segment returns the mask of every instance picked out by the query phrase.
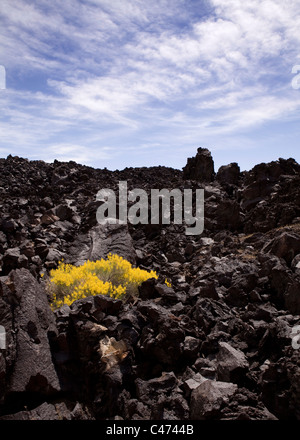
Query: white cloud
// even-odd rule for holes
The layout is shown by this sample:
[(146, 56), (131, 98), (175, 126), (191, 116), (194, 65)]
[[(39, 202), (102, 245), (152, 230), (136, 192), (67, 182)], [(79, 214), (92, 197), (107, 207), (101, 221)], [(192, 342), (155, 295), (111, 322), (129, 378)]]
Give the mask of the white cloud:
[(67, 144), (61, 143), (59, 144), (54, 144), (49, 146), (46, 151), (41, 153), (40, 158), (44, 159), (47, 162), (51, 162), (55, 159), (65, 162), (72, 161), (83, 164), (92, 164), (95, 160), (105, 160), (110, 159), (111, 155), (108, 148), (102, 148), (96, 151), (90, 148), (83, 144)]

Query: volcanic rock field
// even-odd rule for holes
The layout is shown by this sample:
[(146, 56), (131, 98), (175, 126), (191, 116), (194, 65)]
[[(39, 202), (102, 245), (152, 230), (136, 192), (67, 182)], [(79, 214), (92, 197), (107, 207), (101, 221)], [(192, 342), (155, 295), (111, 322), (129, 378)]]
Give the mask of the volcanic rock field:
[[(207, 149), (199, 148), (195, 157), (189, 158), (182, 171), (166, 167), (134, 168), (113, 171), (88, 167), (71, 162), (48, 163), (9, 156), (0, 160), (0, 326), (5, 332), (5, 345), (0, 348), (0, 420), (300, 420), (300, 259), (300, 166), (293, 158), (258, 164), (249, 171), (242, 172), (236, 162), (215, 170), (212, 155)], [(96, 212), (101, 203), (96, 197), (99, 190), (109, 188), (118, 193), (118, 183), (126, 181), (129, 189), (140, 188), (150, 194), (151, 189), (204, 189), (204, 231), (199, 235), (187, 235), (185, 224), (165, 224), (97, 223)], [(126, 301), (101, 295), (88, 297), (52, 311), (47, 286), (50, 271), (62, 261), (76, 265), (105, 258), (109, 253), (118, 254), (137, 267), (158, 272), (158, 279), (151, 278), (140, 285), (138, 298)]]

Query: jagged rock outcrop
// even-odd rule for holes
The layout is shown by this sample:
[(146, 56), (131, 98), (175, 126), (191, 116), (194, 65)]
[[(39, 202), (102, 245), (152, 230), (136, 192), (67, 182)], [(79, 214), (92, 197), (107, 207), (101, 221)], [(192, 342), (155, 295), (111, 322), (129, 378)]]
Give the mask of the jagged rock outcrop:
[(196, 180), (202, 182), (211, 182), (214, 178), (215, 174), (214, 169), (214, 163), (210, 152), (208, 149), (199, 147), (197, 151), (197, 155), (192, 158), (188, 158), (186, 166), (183, 169), (183, 175), (185, 179)]

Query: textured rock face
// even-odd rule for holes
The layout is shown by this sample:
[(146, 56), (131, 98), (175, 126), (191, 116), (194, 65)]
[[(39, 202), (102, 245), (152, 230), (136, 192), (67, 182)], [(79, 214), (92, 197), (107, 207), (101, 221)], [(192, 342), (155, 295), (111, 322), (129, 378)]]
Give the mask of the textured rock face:
[(228, 382), (232, 382), (237, 383), (242, 381), (243, 377), (249, 369), (249, 364), (243, 352), (234, 348), (229, 344), (225, 342), (219, 342), (219, 351), (217, 357), (217, 374), (218, 380)]
[(237, 385), (227, 382), (216, 381), (206, 380), (201, 384), (192, 392), (191, 403), (191, 420), (206, 420), (211, 419), (217, 416), (220, 411), (221, 406), (225, 403), (226, 399), (227, 399), (235, 393), (237, 389)]
[(223, 184), (236, 185), (238, 185), (238, 183), (240, 175), (240, 168), (237, 163), (231, 163), (231, 164), (223, 166), (220, 167), (218, 171), (216, 176), (216, 180)]
[[(221, 167), (215, 177), (212, 158), (208, 150), (199, 149), (196, 157), (189, 160), (183, 172), (164, 167), (127, 169), (121, 171), (95, 170), (72, 162), (48, 164), (10, 157), (0, 160), (0, 192), (2, 208), (0, 222), (0, 325), (5, 331), (5, 348), (0, 347), (0, 418), (12, 420), (142, 419), (163, 420), (250, 420), (299, 419), (299, 375), (300, 349), (296, 348), (294, 338), (300, 326), (300, 284), (299, 275), (300, 247), (300, 167), (292, 158), (258, 165), (248, 172), (240, 172), (237, 163)], [(118, 193), (118, 182), (128, 181), (128, 189), (141, 188), (149, 195), (152, 188), (205, 188), (205, 226), (202, 236), (186, 236), (184, 225), (134, 225), (130, 224), (98, 225), (95, 217), (99, 204), (95, 197), (100, 188), (110, 188)], [(127, 303), (102, 296), (89, 297), (51, 312), (45, 288), (47, 276), (61, 259), (76, 264), (105, 257), (109, 252), (118, 254), (145, 270), (157, 270), (159, 278), (146, 281), (141, 285), (139, 298)]]
[(288, 265), (290, 265), (295, 256), (300, 252), (300, 236), (296, 234), (284, 232), (277, 237), (276, 237), (264, 246), (263, 251), (268, 252), (275, 255), (280, 258), (282, 258), (286, 261)]
[(116, 254), (121, 256), (134, 264), (136, 258), (131, 235), (129, 233), (127, 224), (106, 224), (92, 227), (87, 234), (78, 236), (77, 238), (68, 251), (67, 261), (78, 266), (88, 260), (95, 261), (102, 258), (106, 258), (109, 253)]
[(188, 159), (186, 166), (183, 168), (183, 172), (184, 178), (196, 180), (202, 182), (209, 182), (213, 180), (215, 175), (214, 168), (214, 163), (209, 150), (204, 148), (198, 148), (196, 156)]
[(49, 404), (45, 402), (39, 406), (32, 410), (26, 411), (21, 411), (14, 414), (6, 415), (0, 418), (3, 420), (18, 420), (23, 421), (31, 420), (29, 421), (42, 420), (83, 420), (90, 420), (94, 418), (79, 404), (76, 404), (73, 409), (67, 406), (64, 402), (60, 403), (53, 404)]
[(16, 393), (31, 393), (46, 396), (59, 392), (60, 386), (56, 371), (53, 364), (49, 340), (49, 333), (55, 333), (56, 329), (54, 315), (50, 309), (45, 291), (26, 269), (19, 269), (10, 273), (6, 281), (0, 283), (2, 292), (0, 306), (1, 319), (7, 334), (7, 346), (5, 356), (5, 362), (4, 395)]

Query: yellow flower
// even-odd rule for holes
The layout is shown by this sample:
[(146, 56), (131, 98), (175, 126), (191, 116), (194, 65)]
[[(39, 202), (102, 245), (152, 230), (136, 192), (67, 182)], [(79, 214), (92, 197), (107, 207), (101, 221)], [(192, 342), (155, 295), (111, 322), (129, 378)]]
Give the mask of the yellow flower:
[(166, 277), (165, 282), (165, 283), (168, 287), (172, 287), (171, 281), (170, 283)]

